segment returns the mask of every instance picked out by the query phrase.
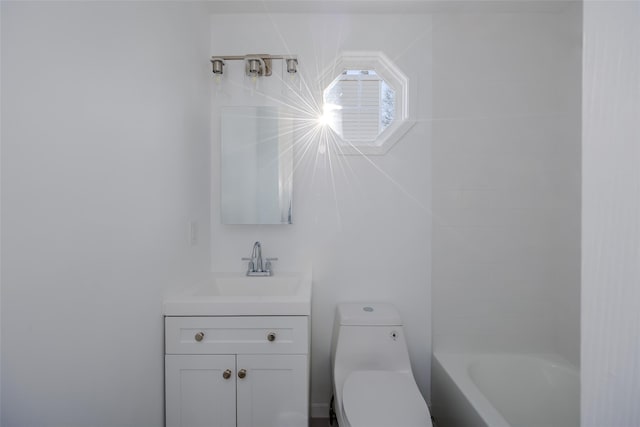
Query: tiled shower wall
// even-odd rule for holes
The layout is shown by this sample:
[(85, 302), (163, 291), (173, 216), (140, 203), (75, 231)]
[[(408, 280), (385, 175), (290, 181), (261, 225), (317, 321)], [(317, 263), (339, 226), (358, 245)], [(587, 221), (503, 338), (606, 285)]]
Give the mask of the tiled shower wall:
[(433, 293), (434, 351), (511, 351), (560, 353), (575, 364), (579, 363), (580, 127), (580, 29), (579, 10), (568, 7), (560, 10), (534, 13), (478, 13), (434, 15), (433, 234)]

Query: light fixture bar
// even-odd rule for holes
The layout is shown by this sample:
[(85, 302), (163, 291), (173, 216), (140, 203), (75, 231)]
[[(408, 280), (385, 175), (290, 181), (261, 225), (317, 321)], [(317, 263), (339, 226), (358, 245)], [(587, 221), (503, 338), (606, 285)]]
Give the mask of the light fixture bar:
[(212, 56), (210, 60), (212, 64), (212, 72), (217, 75), (222, 75), (225, 61), (241, 60), (245, 61), (245, 72), (247, 76), (255, 77), (258, 76), (268, 76), (272, 75), (272, 60), (282, 60), (286, 61), (286, 71), (291, 74), (297, 73), (297, 68), (298, 62), (297, 55), (280, 55), (258, 54), (249, 54), (242, 56), (237, 55), (229, 56)]
[(259, 57), (263, 59), (280, 59), (278, 60), (287, 59), (297, 59), (297, 55), (280, 55), (258, 54), (250, 54), (246, 55), (238, 56), (240, 55), (232, 56), (212, 56), (212, 61), (213, 59), (232, 60), (243, 60), (248, 57)]

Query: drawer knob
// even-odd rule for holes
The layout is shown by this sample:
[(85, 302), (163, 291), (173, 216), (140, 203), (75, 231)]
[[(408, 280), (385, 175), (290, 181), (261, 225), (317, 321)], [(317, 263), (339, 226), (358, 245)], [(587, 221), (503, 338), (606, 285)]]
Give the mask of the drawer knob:
[(228, 369), (226, 369), (223, 373), (222, 375), (225, 380), (230, 378), (232, 373), (232, 371)]
[(269, 332), (267, 335), (267, 340), (271, 342), (272, 342), (276, 340), (276, 333), (274, 332)]
[(199, 332), (195, 334), (195, 339), (197, 342), (201, 342), (204, 338), (205, 335), (204, 332)]
[(244, 369), (242, 369), (238, 371), (238, 377), (242, 379), (246, 377), (247, 371)]

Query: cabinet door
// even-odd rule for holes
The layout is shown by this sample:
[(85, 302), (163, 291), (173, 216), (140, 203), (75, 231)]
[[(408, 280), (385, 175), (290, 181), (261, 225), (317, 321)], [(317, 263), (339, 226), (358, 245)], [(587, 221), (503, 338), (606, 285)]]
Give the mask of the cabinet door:
[(266, 355), (237, 355), (237, 367), (239, 374), (243, 368), (246, 372), (245, 378), (237, 378), (237, 427), (308, 427), (308, 395), (309, 387), (307, 375), (308, 369), (308, 362), (307, 355)]
[[(235, 355), (165, 355), (165, 385), (166, 427), (236, 427), (236, 390)], [(226, 380), (223, 376), (226, 369), (231, 371), (230, 377)]]

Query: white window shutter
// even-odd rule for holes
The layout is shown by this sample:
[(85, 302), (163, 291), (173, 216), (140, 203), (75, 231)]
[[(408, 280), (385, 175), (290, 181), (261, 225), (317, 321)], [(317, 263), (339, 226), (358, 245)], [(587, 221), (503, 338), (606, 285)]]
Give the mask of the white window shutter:
[(354, 75), (354, 79), (344, 79), (334, 86), (326, 99), (341, 108), (335, 112), (338, 120), (341, 124), (341, 132), (343, 139), (352, 143), (373, 142), (380, 132), (380, 111), (381, 83), (380, 79), (364, 79)]

